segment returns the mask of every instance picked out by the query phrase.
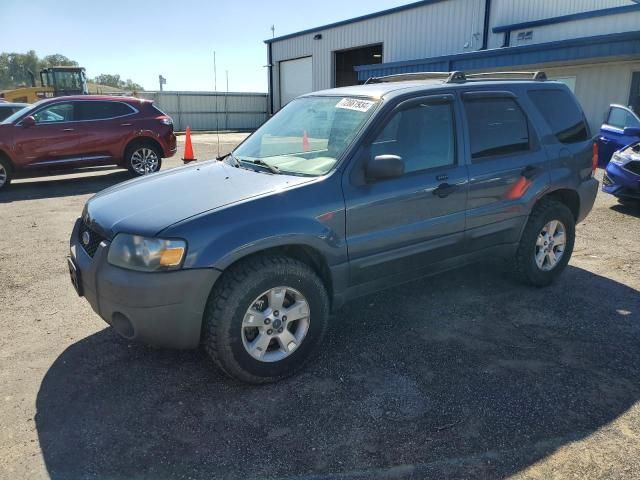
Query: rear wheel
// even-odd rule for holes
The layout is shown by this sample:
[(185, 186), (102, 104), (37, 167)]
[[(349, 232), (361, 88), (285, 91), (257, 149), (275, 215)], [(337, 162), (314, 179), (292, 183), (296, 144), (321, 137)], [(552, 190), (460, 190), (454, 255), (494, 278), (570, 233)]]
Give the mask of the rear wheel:
[(140, 142), (128, 147), (125, 156), (127, 168), (134, 176), (142, 176), (157, 172), (161, 167), (161, 153), (158, 147), (148, 142)]
[(550, 199), (544, 199), (535, 206), (530, 216), (522, 236), (517, 252), (515, 262), (515, 271), (519, 278), (526, 283), (537, 286), (547, 286), (564, 270), (570, 259), (573, 249), (575, 238), (575, 220), (572, 213), (566, 205)]
[(0, 156), (0, 190), (4, 188), (8, 187), (11, 182), (12, 178), (12, 167), (10, 163), (4, 158)]
[(210, 296), (204, 318), (203, 342), (207, 352), (222, 370), (230, 376), (249, 383), (264, 383), (276, 381), (294, 373), (304, 365), (324, 335), (328, 321), (329, 307), (328, 295), (321, 280), (309, 266), (292, 258), (280, 256), (259, 256), (249, 258), (230, 268), (224, 275)]

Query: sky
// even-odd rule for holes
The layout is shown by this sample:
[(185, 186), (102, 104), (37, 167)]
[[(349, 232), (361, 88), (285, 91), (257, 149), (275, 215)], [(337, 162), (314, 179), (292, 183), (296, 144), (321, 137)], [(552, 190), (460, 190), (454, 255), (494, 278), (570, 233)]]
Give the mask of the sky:
[(275, 24), (275, 34), (279, 36), (409, 3), (411, 0), (323, 0), (319, 1), (297, 0), (209, 0), (185, 0), (174, 2), (139, 0), (100, 2), (93, 0), (0, 0), (0, 52), (25, 52), (32, 49), (41, 57), (56, 53), (64, 54), (86, 68), (89, 78), (103, 73), (116, 74), (140, 84), (147, 90), (157, 90), (159, 73), (167, 79), (165, 90), (214, 90), (213, 52), (216, 52), (218, 90), (226, 90), (225, 71), (229, 72), (229, 91), (267, 92), (267, 50), (264, 40), (271, 37), (271, 26)]

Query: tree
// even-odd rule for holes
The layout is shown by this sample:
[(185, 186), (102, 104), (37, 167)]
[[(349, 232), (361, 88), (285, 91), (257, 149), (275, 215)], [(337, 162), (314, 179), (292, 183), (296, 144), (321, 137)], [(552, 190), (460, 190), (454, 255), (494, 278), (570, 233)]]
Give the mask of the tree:
[[(78, 62), (71, 59), (64, 55), (58, 53), (39, 58), (34, 49), (25, 53), (9, 52), (4, 52), (0, 53), (0, 90), (9, 89), (25, 86), (31, 86), (31, 76), (28, 72), (32, 72), (37, 82), (39, 81), (39, 73), (41, 69), (50, 67), (61, 66), (78, 66)], [(92, 80), (98, 84), (113, 87), (129, 91), (140, 91), (144, 90), (141, 85), (134, 82), (130, 79), (125, 80), (121, 79), (120, 75), (102, 74)]]

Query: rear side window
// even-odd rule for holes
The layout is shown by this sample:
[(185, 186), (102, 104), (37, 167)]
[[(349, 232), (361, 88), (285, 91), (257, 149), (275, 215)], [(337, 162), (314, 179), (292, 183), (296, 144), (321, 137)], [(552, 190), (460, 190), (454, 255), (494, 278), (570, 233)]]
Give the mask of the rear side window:
[(631, 113), (624, 109), (616, 107), (611, 107), (607, 121), (608, 125), (623, 129), (627, 127), (640, 127), (640, 122)]
[(131, 107), (124, 103), (119, 102), (99, 101), (80, 101), (76, 103), (76, 114), (77, 120), (99, 120), (106, 119), (128, 115), (134, 113)]
[(575, 101), (568, 92), (561, 90), (545, 90), (530, 90), (528, 95), (536, 108), (544, 118), (546, 122), (559, 142), (569, 144), (583, 142), (589, 139), (589, 132), (582, 112), (577, 105)]
[(472, 160), (479, 161), (489, 157), (511, 154), (529, 150), (529, 135), (527, 118), (517, 103), (512, 98), (475, 98), (465, 100), (464, 104), (469, 126), (469, 130)]
[(15, 111), (14, 109), (5, 107), (6, 108), (0, 108), (0, 121), (1, 121), (7, 118), (12, 114), (16, 112)]

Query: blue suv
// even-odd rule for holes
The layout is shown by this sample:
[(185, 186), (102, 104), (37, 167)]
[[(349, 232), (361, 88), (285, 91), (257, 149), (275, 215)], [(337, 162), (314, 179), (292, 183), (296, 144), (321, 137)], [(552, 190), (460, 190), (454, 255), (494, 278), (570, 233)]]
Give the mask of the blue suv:
[(299, 370), (322, 339), (331, 312), (353, 298), (479, 260), (508, 260), (518, 278), (534, 286), (547, 286), (565, 269), (573, 250), (576, 224), (585, 218), (593, 206), (599, 183), (593, 177), (597, 157), (583, 113), (572, 93), (561, 83), (546, 81), (545, 74), (464, 74), (463, 72), (414, 74), (370, 79), (367, 84), (312, 93), (293, 100), (226, 157), (163, 172), (114, 186), (90, 198), (73, 229), (68, 264), (74, 288), (122, 336), (161, 347), (194, 348), (201, 344), (224, 372), (245, 382), (258, 383), (275, 381)]

